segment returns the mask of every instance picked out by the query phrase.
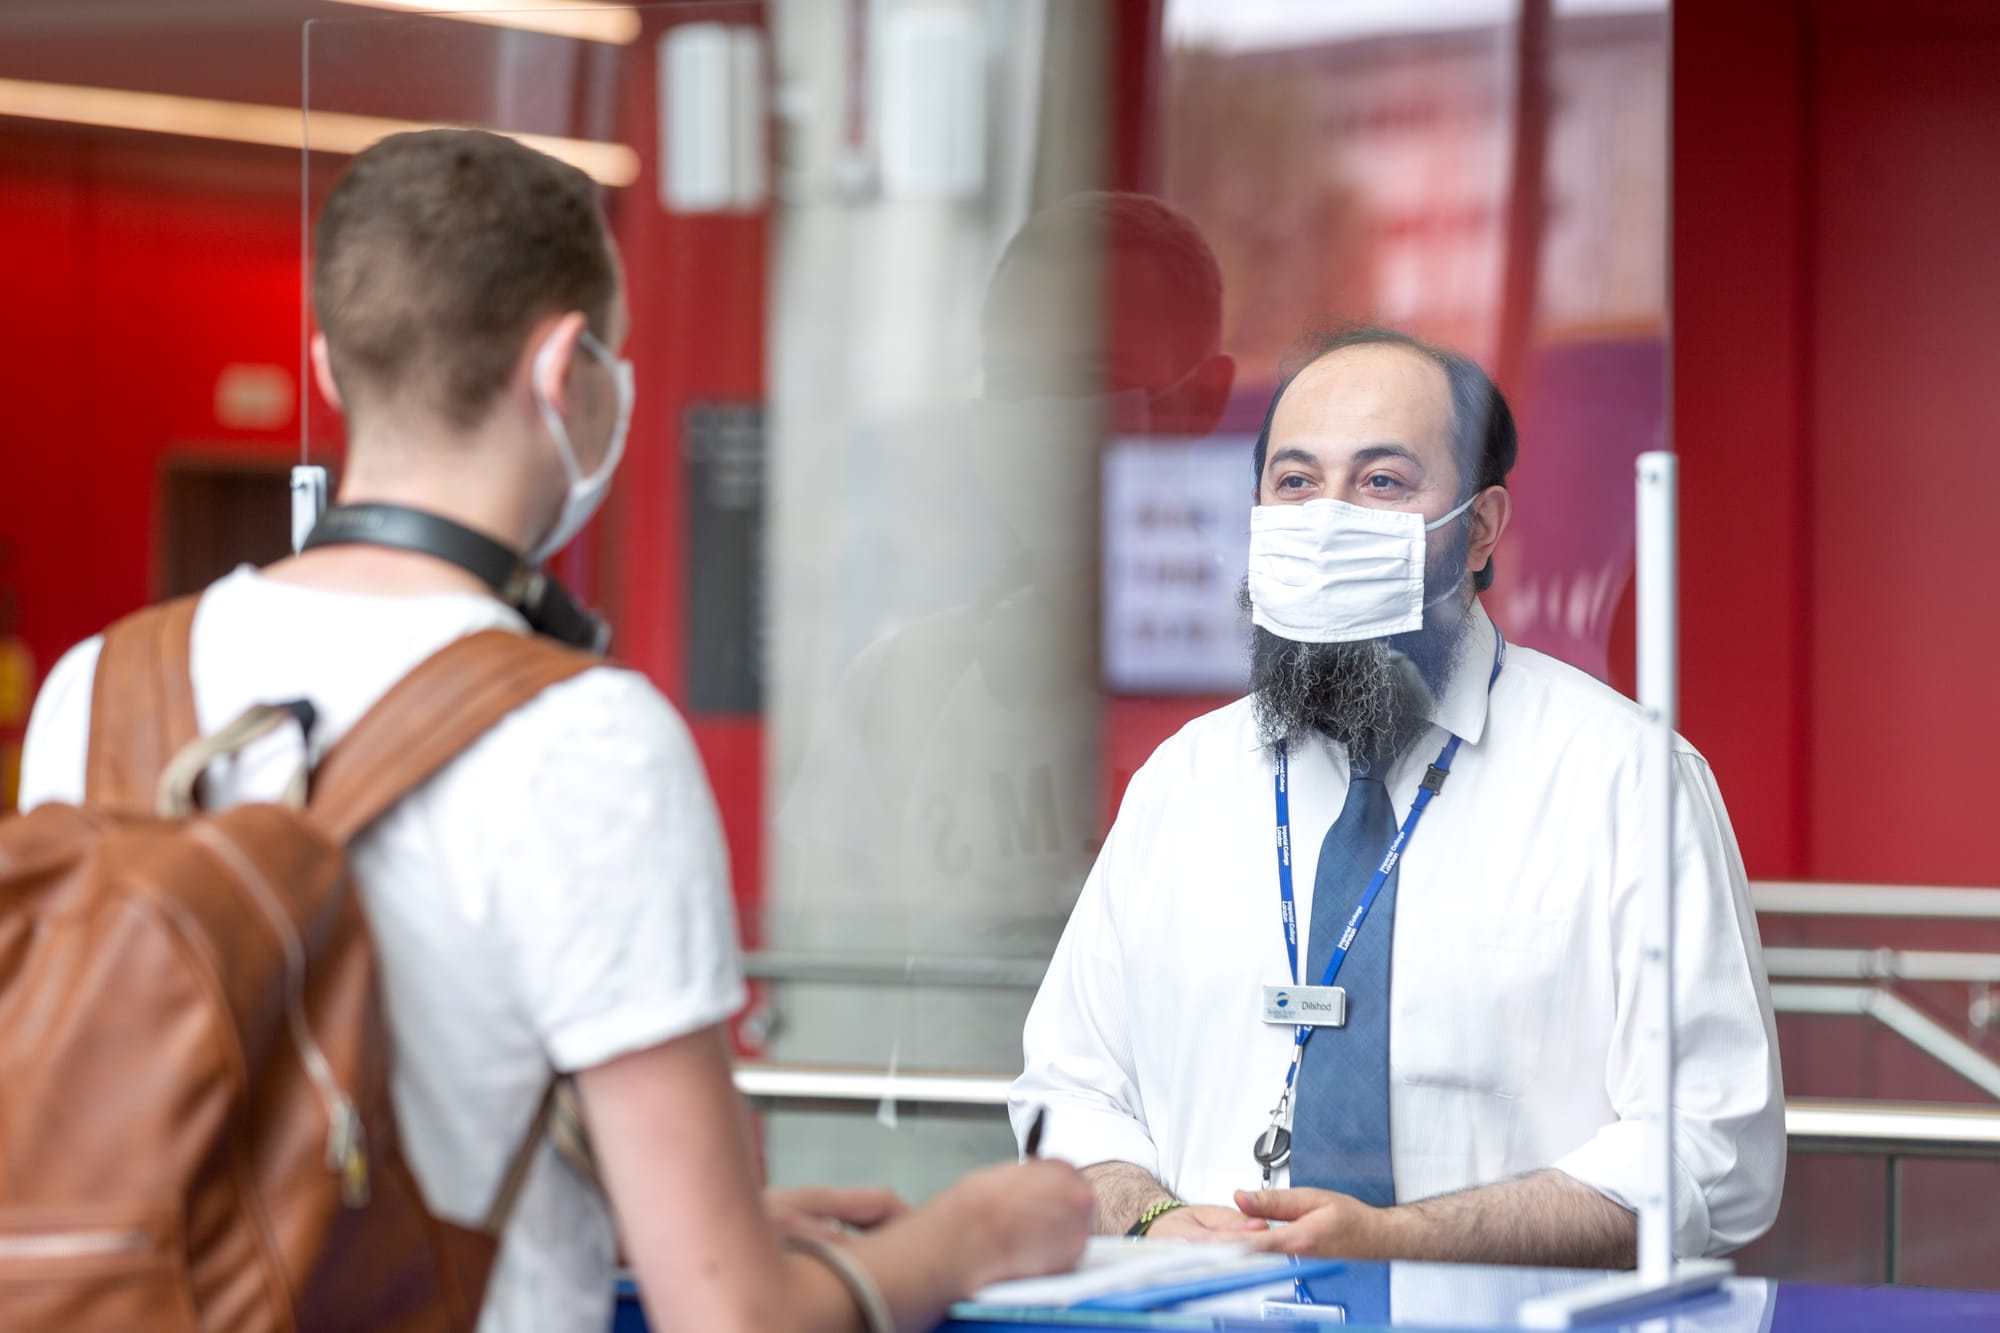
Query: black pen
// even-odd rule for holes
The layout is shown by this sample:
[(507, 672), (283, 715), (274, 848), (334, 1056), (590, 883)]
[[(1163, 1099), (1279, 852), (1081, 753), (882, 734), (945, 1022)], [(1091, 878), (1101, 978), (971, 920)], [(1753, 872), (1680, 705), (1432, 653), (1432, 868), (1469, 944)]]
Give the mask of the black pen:
[(1032, 1159), (1037, 1157), (1047, 1116), (1047, 1106), (1038, 1106), (1025, 1138), (1025, 1158)]

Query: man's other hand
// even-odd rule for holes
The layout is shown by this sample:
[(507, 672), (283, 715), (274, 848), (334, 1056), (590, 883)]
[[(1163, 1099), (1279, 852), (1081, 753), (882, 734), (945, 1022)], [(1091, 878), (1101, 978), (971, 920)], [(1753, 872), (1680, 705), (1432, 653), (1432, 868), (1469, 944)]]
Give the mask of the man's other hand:
[(1245, 1240), (1248, 1233), (1263, 1232), (1268, 1227), (1266, 1222), (1250, 1217), (1234, 1208), (1215, 1205), (1189, 1205), (1163, 1213), (1145, 1233), (1148, 1238), (1205, 1240)]
[(1295, 1188), (1278, 1190), (1238, 1191), (1235, 1197), (1239, 1210), (1262, 1226), (1276, 1222), (1265, 1235), (1247, 1239), (1255, 1249), (1288, 1254), (1356, 1258), (1376, 1258), (1377, 1228), (1383, 1212), (1344, 1194), (1321, 1189)]

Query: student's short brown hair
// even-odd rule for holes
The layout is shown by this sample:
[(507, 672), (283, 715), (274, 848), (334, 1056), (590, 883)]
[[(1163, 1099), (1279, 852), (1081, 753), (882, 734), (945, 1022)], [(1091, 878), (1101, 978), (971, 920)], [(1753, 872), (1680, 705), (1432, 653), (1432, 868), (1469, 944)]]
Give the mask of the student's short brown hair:
[(579, 170), (502, 136), (477, 131), (433, 130), (390, 135), (355, 158), (328, 198), (317, 223), (312, 300), (336, 381), (351, 414), (357, 403), (409, 392), (457, 426), (470, 429), (483, 419), (509, 377), (531, 325), (550, 314), (580, 309), (601, 336), (618, 279), (594, 184)]

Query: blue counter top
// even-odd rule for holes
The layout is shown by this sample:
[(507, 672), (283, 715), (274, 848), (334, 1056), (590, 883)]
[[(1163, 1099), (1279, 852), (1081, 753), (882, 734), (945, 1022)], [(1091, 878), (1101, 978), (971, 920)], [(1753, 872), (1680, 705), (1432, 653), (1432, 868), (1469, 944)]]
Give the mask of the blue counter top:
[[(1219, 1330), (1305, 1326), (1437, 1331), (1517, 1329), (1516, 1310), (1528, 1298), (1605, 1280), (1607, 1275), (1575, 1271), (1410, 1263), (1356, 1263), (1336, 1274), (1301, 1282), (1285, 1282), (1147, 1315), (1083, 1315), (1061, 1312), (992, 1314), (949, 1320), (942, 1333), (1001, 1333), (1006, 1330), (1145, 1328)], [(1734, 1278), (1720, 1292), (1693, 1299), (1645, 1321), (1591, 1326), (1599, 1330), (1623, 1329), (1683, 1333), (1857, 1333), (1890, 1330), (1909, 1333), (2000, 1333), (2000, 1293), (1953, 1291), (1901, 1286), (1847, 1287)]]
[[(1606, 1275), (1576, 1271), (1411, 1263), (1377, 1264), (1356, 1262), (1337, 1273), (1303, 1282), (1286, 1281), (1161, 1312), (1140, 1314), (1051, 1311), (989, 1313), (947, 1320), (938, 1333), (1047, 1333), (1051, 1329), (1270, 1330), (1275, 1327), (1416, 1330), (1438, 1333), (1514, 1330), (1516, 1312), (1524, 1299), (1605, 1280)], [(1698, 1298), (1641, 1322), (1591, 1326), (1600, 1333), (1616, 1329), (1655, 1333), (2000, 1333), (2000, 1292), (1957, 1291), (1905, 1286), (1853, 1287), (1734, 1278), (1718, 1293)], [(646, 1328), (630, 1283), (621, 1283), (615, 1333), (644, 1333)]]

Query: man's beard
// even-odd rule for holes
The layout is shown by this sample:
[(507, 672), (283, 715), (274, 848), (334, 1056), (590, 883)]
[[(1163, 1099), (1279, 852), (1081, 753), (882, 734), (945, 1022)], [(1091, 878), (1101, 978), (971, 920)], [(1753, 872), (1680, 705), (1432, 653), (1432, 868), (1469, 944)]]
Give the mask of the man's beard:
[[(1424, 624), (1417, 630), (1377, 639), (1336, 643), (1313, 643), (1290, 640), (1252, 624), (1251, 681), (1260, 740), (1267, 746), (1301, 741), (1317, 731), (1344, 745), (1353, 761), (1372, 768), (1389, 765), (1428, 729), (1433, 704), (1451, 680), (1474, 620), (1459, 597), (1448, 591), (1463, 584), (1470, 525), (1456, 529), (1455, 539), (1426, 563)], [(1239, 605), (1250, 610), (1247, 582), (1239, 592)]]

